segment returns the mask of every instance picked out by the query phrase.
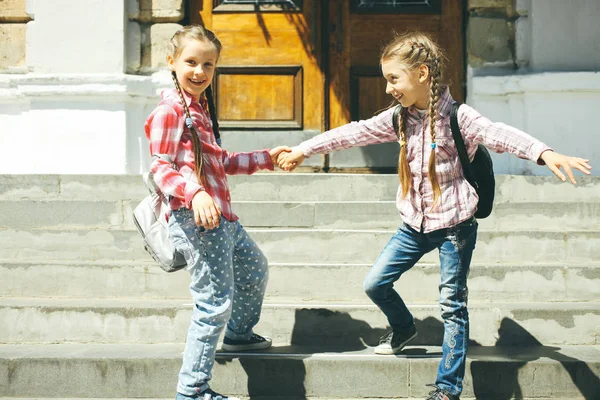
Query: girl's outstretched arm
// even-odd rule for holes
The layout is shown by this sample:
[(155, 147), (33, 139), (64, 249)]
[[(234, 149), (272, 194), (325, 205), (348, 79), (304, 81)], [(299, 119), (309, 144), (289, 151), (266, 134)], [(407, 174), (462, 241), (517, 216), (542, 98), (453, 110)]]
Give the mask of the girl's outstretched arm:
[(466, 141), (484, 145), (497, 153), (508, 152), (513, 154), (520, 158), (530, 160), (540, 165), (546, 165), (560, 180), (567, 181), (560, 168), (564, 169), (572, 183), (576, 182), (573, 175), (572, 168), (578, 169), (585, 174), (590, 174), (591, 166), (587, 163), (590, 161), (577, 157), (571, 157), (556, 153), (548, 146), (530, 135), (512, 126), (499, 122), (493, 122), (488, 119), (466, 104), (462, 104), (458, 111), (458, 119), (461, 132)]
[(223, 150), (222, 158), (225, 171), (228, 175), (243, 174), (250, 175), (261, 169), (273, 170), (277, 159), (281, 152), (292, 150), (286, 146), (280, 146), (275, 148), (251, 152), (228, 152)]
[[(385, 143), (398, 141), (393, 126), (392, 120), (395, 109), (391, 108), (369, 119), (356, 122), (351, 122), (318, 135), (295, 146), (290, 153), (285, 154), (279, 159), (283, 160), (277, 164), (283, 169), (292, 170), (300, 164), (304, 159), (316, 154), (323, 154), (358, 146), (365, 146), (371, 144)], [(294, 168), (290, 165), (295, 162)]]

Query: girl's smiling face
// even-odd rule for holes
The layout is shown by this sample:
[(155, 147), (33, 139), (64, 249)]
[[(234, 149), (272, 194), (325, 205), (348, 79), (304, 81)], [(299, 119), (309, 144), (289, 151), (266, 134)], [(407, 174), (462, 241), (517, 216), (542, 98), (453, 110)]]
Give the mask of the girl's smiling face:
[(426, 109), (428, 105), (430, 95), (429, 78), (429, 68), (424, 64), (412, 70), (408, 69), (407, 66), (394, 59), (389, 59), (381, 62), (381, 66), (383, 75), (387, 81), (386, 89), (386, 93), (392, 95), (403, 107), (407, 108), (413, 106), (419, 109)]
[(186, 39), (179, 53), (174, 56), (169, 55), (166, 59), (171, 70), (175, 72), (181, 88), (191, 95), (198, 101), (200, 96), (212, 82), (219, 54), (217, 49), (214, 44), (207, 40)]

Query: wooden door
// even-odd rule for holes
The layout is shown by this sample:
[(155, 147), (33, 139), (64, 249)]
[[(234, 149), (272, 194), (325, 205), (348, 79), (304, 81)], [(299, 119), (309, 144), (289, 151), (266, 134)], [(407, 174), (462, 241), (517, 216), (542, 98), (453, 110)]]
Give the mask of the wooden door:
[[(339, 126), (354, 120), (369, 118), (390, 104), (392, 98), (385, 93), (385, 82), (379, 70), (379, 57), (382, 46), (394, 37), (392, 33), (418, 30), (431, 33), (444, 49), (449, 61), (443, 80), (451, 84), (451, 92), (457, 100), (464, 101), (463, 0), (189, 0), (191, 15), (190, 22), (204, 25), (215, 32), (224, 45), (215, 82), (220, 124), (222, 128), (257, 132), (261, 142), (258, 146), (292, 145), (322, 131)], [(392, 144), (348, 150), (325, 157), (323, 162), (312, 158), (306, 164), (316, 167), (361, 171), (395, 171), (397, 162), (397, 147)], [(234, 135), (241, 141), (256, 140), (257, 136)], [(277, 134), (271, 134), (268, 130), (278, 130)]]
[(223, 44), (223, 48), (215, 82), (218, 112), (221, 127), (259, 130), (266, 129), (321, 130), (324, 116), (324, 78), (319, 66), (320, 46), (319, 24), (321, 16), (319, 0), (258, 1), (254, 0), (191, 0), (191, 23), (201, 24), (214, 32)]
[(464, 101), (464, 73), (463, 28), (462, 22), (463, 10), (462, 0), (382, 0), (331, 0), (329, 13), (330, 105), (329, 115), (331, 127), (339, 126), (352, 120), (369, 118), (377, 111), (389, 105), (392, 98), (384, 92), (386, 83), (381, 74), (379, 67), (379, 58), (382, 47), (394, 37), (394, 32), (421, 31), (430, 34), (440, 45), (448, 58), (447, 67), (442, 81), (450, 84), (452, 94), (458, 101)]
[[(331, 0), (329, 4), (328, 23), (329, 31), (328, 50), (329, 66), (328, 83), (329, 97), (328, 121), (330, 129), (352, 121), (370, 118), (378, 111), (389, 107), (393, 98), (385, 93), (386, 80), (381, 75), (379, 64), (380, 53), (384, 45), (394, 38), (394, 32), (421, 31), (430, 34), (440, 45), (448, 58), (447, 67), (441, 81), (450, 84), (452, 96), (459, 101), (464, 100), (463, 0)], [(326, 163), (327, 168), (393, 172), (397, 169), (398, 146), (394, 144), (358, 148), (339, 153), (333, 153)]]

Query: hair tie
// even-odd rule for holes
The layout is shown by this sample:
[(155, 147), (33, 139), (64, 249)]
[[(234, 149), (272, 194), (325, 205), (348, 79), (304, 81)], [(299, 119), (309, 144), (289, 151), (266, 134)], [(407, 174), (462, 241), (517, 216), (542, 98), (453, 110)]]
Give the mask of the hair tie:
[(434, 149), (435, 149), (437, 145), (436, 146), (436, 142), (432, 142), (431, 144), (431, 148)]
[(192, 118), (189, 118), (189, 117), (185, 119), (185, 123), (188, 128), (191, 129), (193, 128), (193, 122)]
[(404, 140), (400, 140), (400, 142), (399, 142), (401, 147), (402, 147), (406, 145), (406, 141)]

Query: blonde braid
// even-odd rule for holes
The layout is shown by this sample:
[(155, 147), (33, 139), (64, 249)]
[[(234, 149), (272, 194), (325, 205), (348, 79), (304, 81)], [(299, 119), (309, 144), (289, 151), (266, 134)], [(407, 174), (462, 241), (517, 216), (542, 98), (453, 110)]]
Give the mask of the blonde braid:
[[(202, 144), (200, 140), (196, 131), (193, 126), (189, 126), (190, 131), (192, 139), (194, 156), (194, 161), (195, 171), (199, 184), (205, 184), (203, 162)], [(180, 98), (183, 106), (186, 117), (186, 119), (192, 120), (186, 101), (179, 83), (175, 73), (176, 72), (172, 71), (171, 75)]]
[(433, 205), (435, 206), (441, 197), (441, 192), (439, 182), (436, 171), (436, 133), (435, 128), (438, 117), (438, 103), (440, 96), (439, 80), (440, 76), (439, 58), (434, 56), (431, 63), (430, 72), (430, 85), (431, 89), (429, 105), (429, 114), (431, 143), (431, 150), (428, 168), (428, 173), (433, 191)]
[(412, 177), (408, 161), (407, 148), (407, 140), (405, 128), (406, 124), (407, 110), (406, 108), (402, 108), (400, 115), (399, 131), (400, 135), (400, 151), (398, 169), (398, 173), (401, 184), (402, 190), (402, 198), (406, 197), (412, 186)]

